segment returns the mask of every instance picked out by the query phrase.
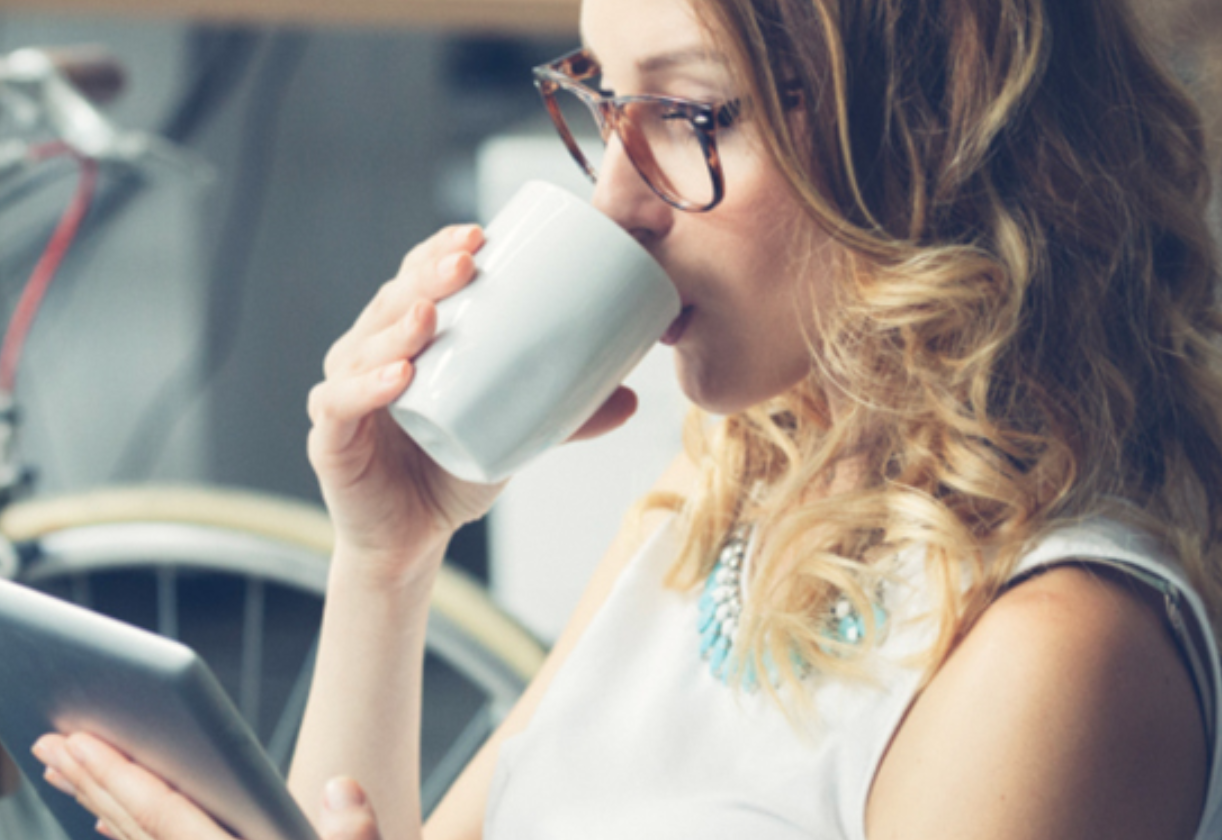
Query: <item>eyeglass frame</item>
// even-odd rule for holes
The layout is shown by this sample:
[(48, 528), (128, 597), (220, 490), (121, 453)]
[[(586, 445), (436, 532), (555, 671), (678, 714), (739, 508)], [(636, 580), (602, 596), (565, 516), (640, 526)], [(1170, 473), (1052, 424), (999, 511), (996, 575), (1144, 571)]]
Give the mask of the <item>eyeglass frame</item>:
[[(717, 128), (730, 125), (740, 112), (738, 100), (718, 105), (677, 97), (649, 95), (608, 96), (592, 89), (582, 82), (599, 74), (602, 68), (586, 48), (580, 48), (532, 69), (534, 83), (542, 98), (553, 123), (570, 154), (593, 183), (597, 181), (597, 173), (573, 136), (555, 98), (555, 93), (562, 88), (578, 97), (590, 110), (599, 128), (604, 145), (613, 131), (620, 140), (626, 155), (640, 177), (660, 199), (679, 210), (689, 212), (709, 212), (721, 202), (725, 193), (724, 175), (716, 142)], [(695, 132), (703, 154), (713, 188), (713, 198), (703, 205), (678, 195), (668, 195), (664, 189), (653, 182), (635, 156), (643, 150), (653, 158), (648, 142), (642, 141), (638, 147), (622, 130), (624, 108), (639, 102), (660, 103), (680, 110)], [(654, 171), (666, 179), (666, 173), (652, 159)]]

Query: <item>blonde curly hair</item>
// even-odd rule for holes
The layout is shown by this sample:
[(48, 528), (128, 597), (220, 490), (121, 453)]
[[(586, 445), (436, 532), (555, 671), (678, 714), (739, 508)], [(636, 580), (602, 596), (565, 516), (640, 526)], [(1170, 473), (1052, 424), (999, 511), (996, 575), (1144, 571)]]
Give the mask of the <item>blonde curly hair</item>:
[[(669, 583), (693, 587), (709, 573), (721, 541), (736, 522), (754, 523), (762, 536), (740, 637), (741, 661), (772, 662), (785, 680), (797, 679), (800, 661), (820, 672), (861, 673), (875, 635), (869, 604), (892, 556), (919, 546), (940, 594), (939, 635), (927, 659), (932, 672), (1005, 585), (1024, 547), (1053, 526), (1103, 512), (1135, 519), (1170, 541), (1218, 622), (1222, 601), (1222, 384), (1219, 364), (1218, 259), (1206, 218), (1211, 191), (1202, 117), (1122, 1), (1095, 0), (694, 0), (694, 7), (724, 51), (769, 151), (809, 218), (849, 254), (835, 285), (835, 302), (816, 313), (810, 378), (777, 399), (716, 423), (698, 413), (688, 422), (688, 450), (701, 469), (701, 484), (688, 498), (651, 498), (682, 513), (683, 546)], [(826, 609), (843, 592), (868, 620), (866, 644), (836, 645), (824, 633)], [(850, 490), (820, 492), (848, 474)]]

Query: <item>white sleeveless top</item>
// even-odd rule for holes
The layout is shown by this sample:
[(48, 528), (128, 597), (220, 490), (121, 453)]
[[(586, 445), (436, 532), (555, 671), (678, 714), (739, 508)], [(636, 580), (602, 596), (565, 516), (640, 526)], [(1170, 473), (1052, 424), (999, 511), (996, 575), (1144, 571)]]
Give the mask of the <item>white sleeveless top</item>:
[[(765, 692), (736, 692), (717, 680), (699, 654), (697, 594), (665, 589), (661, 581), (678, 548), (670, 525), (653, 536), (628, 566), (547, 692), (526, 730), (503, 745), (487, 805), (484, 840), (674, 840), (679, 837), (706, 840), (864, 840), (866, 799), (881, 758), (917, 690), (920, 673), (898, 663), (929, 646), (933, 626), (918, 617), (924, 604), (916, 587), (890, 586), (884, 595), (889, 625), (880, 647), (877, 683), (823, 681), (812, 688), (821, 722), (818, 731), (800, 736)], [(1101, 562), (1116, 563), (1162, 589), (1181, 617), (1171, 616), (1172, 625), (1182, 627), (1182, 611), (1191, 611), (1201, 627), (1209, 627), (1203, 606), (1178, 568), (1151, 538), (1109, 519), (1052, 533), (1021, 561), (1018, 574), (1069, 559), (1098, 558)], [(1196, 646), (1184, 635), (1211, 741), (1209, 790), (1198, 840), (1222, 838), (1222, 748), (1217, 723), (1220, 682), (1217, 648), (1211, 636)], [(900, 565), (909, 582), (923, 577), (920, 553), (913, 551)]]

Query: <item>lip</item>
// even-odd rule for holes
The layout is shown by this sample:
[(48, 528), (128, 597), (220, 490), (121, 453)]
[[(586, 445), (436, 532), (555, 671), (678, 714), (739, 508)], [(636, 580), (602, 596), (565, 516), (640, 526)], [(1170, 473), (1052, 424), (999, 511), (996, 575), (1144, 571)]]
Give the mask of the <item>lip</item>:
[(686, 329), (690, 320), (693, 308), (690, 304), (682, 307), (680, 314), (673, 320), (666, 331), (659, 340), (660, 343), (667, 346), (673, 346), (679, 341)]

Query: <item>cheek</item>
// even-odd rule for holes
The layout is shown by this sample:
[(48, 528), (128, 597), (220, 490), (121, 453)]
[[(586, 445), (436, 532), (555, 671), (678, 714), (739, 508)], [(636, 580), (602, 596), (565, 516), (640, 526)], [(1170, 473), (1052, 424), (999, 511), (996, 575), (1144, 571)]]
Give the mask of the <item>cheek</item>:
[(718, 413), (730, 413), (779, 395), (794, 386), (810, 373), (811, 357), (803, 313), (809, 312), (809, 304), (800, 304), (792, 284), (761, 282), (739, 285), (717, 313), (707, 313), (703, 323), (694, 322), (691, 340), (677, 347), (676, 364), (683, 390), (695, 403)]
[(731, 281), (739, 304), (756, 314), (755, 319), (775, 329), (776, 335), (764, 337), (764, 341), (784, 342), (814, 325), (813, 311), (825, 298), (822, 289), (828, 279), (823, 268), (820, 251), (811, 247), (814, 243), (809, 231), (802, 230), (802, 212), (789, 200), (786, 185), (778, 183), (747, 197), (757, 199), (741, 207), (737, 253), (726, 263), (735, 273)]
[(676, 360), (683, 389), (696, 404), (719, 413), (734, 412), (781, 394), (809, 376), (812, 364), (811, 343), (818, 343), (816, 310), (831, 298), (827, 292), (833, 277), (830, 240), (810, 225), (780, 173), (757, 156), (750, 167), (740, 167), (728, 182), (725, 202), (698, 222), (702, 274), (718, 288), (704, 300), (704, 323), (686, 347), (680, 347)]

